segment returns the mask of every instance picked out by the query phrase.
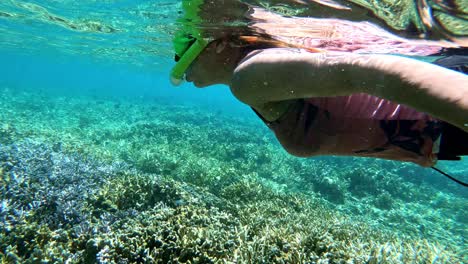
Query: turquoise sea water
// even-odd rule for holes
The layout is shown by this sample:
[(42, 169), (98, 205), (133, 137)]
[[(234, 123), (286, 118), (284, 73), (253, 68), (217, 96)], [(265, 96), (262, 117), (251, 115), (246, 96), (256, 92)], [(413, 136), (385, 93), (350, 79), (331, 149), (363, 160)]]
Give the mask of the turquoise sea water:
[[(223, 85), (200, 90), (188, 83), (176, 88), (170, 85), (168, 75), (173, 64), (172, 37), (178, 25), (183, 6), (177, 1), (3, 1), (0, 6), (0, 258), (3, 263), (468, 263), (466, 243), (468, 211), (466, 189), (433, 171), (410, 164), (372, 159), (335, 157), (296, 158), (286, 153), (277, 142), (274, 136), (249, 108), (236, 100)], [(248, 2), (284, 14), (307, 7), (294, 1)], [(468, 180), (468, 163), (466, 159), (460, 162), (440, 162), (438, 166), (459, 179)], [(398, 8), (401, 3), (371, 3), (374, 14), (392, 18), (393, 13), (384, 11)], [(401, 25), (411, 15), (401, 13)]]

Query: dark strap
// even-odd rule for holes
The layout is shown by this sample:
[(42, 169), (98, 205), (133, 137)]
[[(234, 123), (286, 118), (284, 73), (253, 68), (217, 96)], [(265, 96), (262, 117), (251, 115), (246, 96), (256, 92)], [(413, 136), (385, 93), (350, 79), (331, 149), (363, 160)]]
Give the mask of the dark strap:
[(430, 167), (433, 169), (438, 172), (447, 177), (453, 181), (465, 187), (468, 187), (468, 184), (457, 179), (453, 177), (439, 169), (433, 166), (434, 167)]
[(450, 69), (467, 74), (468, 72), (468, 55), (464, 54), (466, 55), (452, 55), (445, 57), (439, 59), (433, 62), (434, 64)]

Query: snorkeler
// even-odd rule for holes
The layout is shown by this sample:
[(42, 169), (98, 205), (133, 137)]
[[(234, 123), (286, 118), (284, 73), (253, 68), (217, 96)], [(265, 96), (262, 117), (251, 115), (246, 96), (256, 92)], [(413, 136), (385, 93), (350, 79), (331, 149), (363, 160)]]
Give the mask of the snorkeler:
[[(333, 50), (333, 43), (327, 42), (330, 47), (325, 51), (321, 49), (321, 43), (309, 43), (305, 40), (298, 44), (272, 38), (270, 34), (232, 34), (208, 40), (190, 35), (177, 51), (178, 62), (171, 74), (172, 79), (180, 79), (185, 73), (185, 78), (201, 88), (215, 84), (225, 84), (229, 86), (234, 96), (252, 108), (274, 133), (286, 151), (297, 156), (336, 155), (370, 157), (412, 162), (425, 167), (433, 166), (439, 160), (459, 160), (461, 155), (468, 155), (468, 76), (455, 70), (466, 66), (466, 57), (457, 57), (455, 66), (447, 59), (439, 61), (442, 66), (397, 55), (377, 54), (371, 48), (376, 43), (375, 51), (384, 49), (386, 53), (394, 53), (408, 55), (431, 55), (443, 50), (436, 42), (414, 42), (383, 36), (380, 31), (373, 40), (366, 40), (361, 43), (351, 43), (346, 50)], [(351, 29), (356, 25), (367, 38), (374, 28), (366, 29), (362, 23), (344, 23)], [(262, 27), (262, 33), (275, 28), (257, 24)], [(342, 49), (347, 43), (335, 43), (337, 48)], [(366, 53), (352, 52), (367, 47)]]

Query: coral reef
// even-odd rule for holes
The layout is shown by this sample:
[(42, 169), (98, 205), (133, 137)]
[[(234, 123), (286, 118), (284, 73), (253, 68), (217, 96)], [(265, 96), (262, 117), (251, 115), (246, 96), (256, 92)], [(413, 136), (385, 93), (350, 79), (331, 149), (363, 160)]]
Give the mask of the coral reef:
[(463, 254), (467, 210), (466, 195), (450, 182), (430, 179), (435, 176), (413, 166), (370, 159), (334, 158), (298, 159), (285, 153), (267, 130), (252, 119), (213, 115), (189, 105), (176, 106), (154, 101), (121, 102), (109, 99), (69, 98), (4, 91), (8, 100), (0, 99), (0, 219), (0, 257), (3, 263), (134, 263), (138, 262), (155, 263), (464, 263)]

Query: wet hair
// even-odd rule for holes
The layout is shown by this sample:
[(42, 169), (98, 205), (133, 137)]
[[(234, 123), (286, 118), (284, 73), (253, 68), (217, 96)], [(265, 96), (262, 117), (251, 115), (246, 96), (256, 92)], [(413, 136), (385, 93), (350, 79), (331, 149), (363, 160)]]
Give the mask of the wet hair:
[(215, 42), (223, 42), (228, 44), (232, 48), (238, 48), (240, 51), (239, 61), (243, 59), (246, 56), (253, 51), (257, 50), (273, 48), (287, 48), (285, 47), (294, 48), (299, 48), (299, 47), (277, 40), (273, 38), (269, 35), (260, 35), (240, 35), (228, 36), (214, 40), (209, 44), (219, 45)]

